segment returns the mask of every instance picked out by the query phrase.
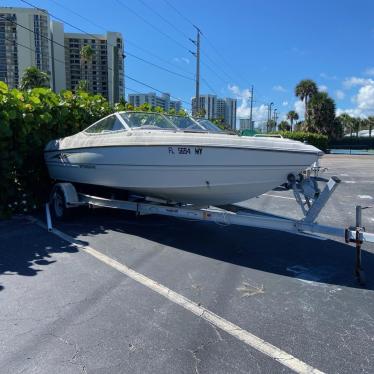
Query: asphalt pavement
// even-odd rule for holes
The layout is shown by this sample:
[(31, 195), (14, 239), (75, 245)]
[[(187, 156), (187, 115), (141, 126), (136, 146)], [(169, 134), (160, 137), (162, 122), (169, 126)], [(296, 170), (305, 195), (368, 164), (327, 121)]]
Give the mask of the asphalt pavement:
[[(134, 214), (106, 209), (93, 209), (57, 226), (59, 230), (74, 239), (159, 285), (164, 286), (217, 316), (289, 354), (313, 368), (330, 373), (374, 373), (374, 246), (364, 244), (363, 264), (367, 277), (366, 287), (359, 286), (353, 275), (355, 249), (341, 240), (321, 239), (273, 231), (154, 216), (135, 217)], [(285, 373), (293, 371), (254, 344), (248, 344), (168, 298), (96, 258), (80, 248), (48, 231), (27, 217), (18, 217), (0, 223), (0, 373)], [(374, 206), (374, 156), (325, 156), (322, 164), (329, 168), (324, 175), (337, 175), (343, 181), (320, 216), (319, 223), (345, 227), (354, 223), (354, 205)], [(260, 197), (244, 202), (243, 206), (293, 217), (301, 217), (300, 212), (290, 192), (272, 191)], [(374, 232), (374, 209), (364, 210), (364, 221), (367, 231)]]

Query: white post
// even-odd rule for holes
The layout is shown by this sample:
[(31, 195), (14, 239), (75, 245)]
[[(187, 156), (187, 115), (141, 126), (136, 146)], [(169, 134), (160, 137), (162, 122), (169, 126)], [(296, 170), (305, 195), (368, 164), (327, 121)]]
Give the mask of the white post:
[(46, 213), (47, 225), (48, 231), (51, 232), (53, 230), (51, 216), (50, 214), (49, 203), (46, 203), (45, 206)]

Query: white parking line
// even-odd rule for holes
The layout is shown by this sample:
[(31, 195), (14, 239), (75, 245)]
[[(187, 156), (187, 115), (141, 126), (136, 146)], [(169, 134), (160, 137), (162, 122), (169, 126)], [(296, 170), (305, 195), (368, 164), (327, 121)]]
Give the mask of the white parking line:
[(366, 199), (371, 200), (374, 198), (372, 196), (368, 195), (359, 195), (357, 196), (361, 199)]
[(294, 198), (283, 196), (276, 195), (265, 193), (262, 195), (278, 198), (291, 200), (295, 200), (295, 198)]
[[(126, 275), (130, 278), (182, 307), (243, 342), (249, 346), (264, 354), (297, 373), (310, 374), (324, 374), (321, 371), (305, 363), (297, 358), (251, 333), (228, 321), (200, 305), (192, 301), (155, 281), (119, 262), (91, 247), (83, 245), (70, 236), (54, 228), (52, 233), (72, 244), (79, 249), (94, 257), (100, 261)], [(36, 221), (36, 223), (46, 229), (46, 225), (40, 221)]]

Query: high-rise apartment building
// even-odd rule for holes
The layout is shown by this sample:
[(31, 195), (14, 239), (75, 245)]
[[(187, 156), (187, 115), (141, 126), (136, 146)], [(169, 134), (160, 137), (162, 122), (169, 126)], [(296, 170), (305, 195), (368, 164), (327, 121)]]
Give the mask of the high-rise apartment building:
[(35, 66), (52, 77), (52, 53), (49, 39), (51, 38), (50, 23), (49, 17), (47, 13), (41, 9), (27, 8), (0, 7), (0, 80), (5, 82), (10, 88), (14, 88), (18, 86), (24, 70), (30, 66)]
[[(225, 123), (235, 130), (236, 128), (236, 121), (237, 101), (236, 99), (228, 98), (223, 99), (219, 98), (215, 95), (207, 94), (209, 95), (200, 95), (199, 100), (199, 113), (203, 112), (205, 118), (210, 119), (223, 119)], [(192, 115), (196, 117), (196, 98), (192, 98)]]
[(216, 102), (217, 103), (216, 110), (216, 118), (221, 119), (225, 119), (225, 117), (226, 103), (224, 99), (218, 98)]
[[(217, 102), (216, 104), (217, 99), (216, 95), (207, 94), (205, 95), (200, 95), (199, 98), (199, 113), (203, 112), (205, 116), (205, 118), (212, 119), (212, 118), (216, 118), (216, 112)], [(192, 98), (192, 114), (194, 117), (197, 113), (196, 112), (196, 98)]]
[[(93, 35), (64, 33), (64, 25), (59, 22), (51, 22), (47, 11), (40, 9), (28, 8), (0, 7), (0, 80), (6, 82), (9, 87), (13, 88), (19, 85), (24, 70), (28, 67), (35, 66), (49, 75), (51, 88), (57, 92), (63, 89), (75, 90), (80, 80), (87, 80), (89, 92), (102, 94), (112, 103), (117, 102), (123, 97), (124, 65), (123, 39), (121, 34), (117, 32), (108, 32), (104, 35)], [(92, 57), (84, 61), (81, 56), (81, 48), (89, 44), (93, 51)]]
[[(105, 35), (94, 35), (90, 36), (86, 34), (74, 33), (64, 33), (66, 73), (66, 85), (67, 89), (74, 90), (81, 81), (87, 81), (89, 92), (99, 93), (106, 97), (111, 102), (118, 102), (123, 95), (124, 61), (123, 42), (121, 34), (116, 32), (109, 32)], [(87, 59), (82, 58), (81, 51), (84, 46), (90, 46), (92, 51), (92, 56)]]
[(225, 104), (226, 102), (225, 111), (225, 115), (224, 117), (225, 123), (229, 125), (231, 129), (235, 130), (236, 128), (236, 120), (237, 104), (237, 100), (235, 99), (229, 98), (225, 98)]
[(128, 94), (128, 102), (135, 107), (137, 107), (143, 104), (147, 103), (154, 107), (161, 107), (165, 111), (169, 111), (170, 109), (174, 109), (178, 112), (182, 107), (180, 101), (174, 101), (170, 99), (170, 93), (164, 93), (160, 96), (157, 96), (155, 92), (149, 92), (151, 93), (146, 93)]

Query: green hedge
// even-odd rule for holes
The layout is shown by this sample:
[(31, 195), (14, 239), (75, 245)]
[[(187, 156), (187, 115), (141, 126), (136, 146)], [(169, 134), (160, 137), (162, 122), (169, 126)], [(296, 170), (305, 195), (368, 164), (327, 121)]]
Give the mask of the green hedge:
[(73, 134), (83, 129), (93, 122), (113, 111), (106, 100), (101, 95), (91, 95), (85, 92), (74, 94), (69, 91), (62, 91), (59, 95), (47, 88), (37, 88), (27, 91), (22, 91), (15, 89), (9, 90), (5, 83), (0, 82), (0, 217), (7, 217), (13, 213), (26, 212), (38, 207), (47, 198), (50, 183), (43, 158), (43, 148), (49, 140)]
[(374, 149), (374, 129), (373, 131), (373, 135), (371, 138), (367, 137), (357, 137), (354, 135), (351, 137), (345, 137), (339, 140), (330, 141), (329, 148), (334, 149), (354, 148), (359, 149)]
[[(77, 133), (99, 119), (115, 111), (128, 110), (154, 111), (162, 112), (161, 108), (157, 107), (153, 108), (148, 104), (135, 108), (123, 101), (113, 107), (109, 105), (108, 101), (100, 95), (93, 95), (83, 91), (75, 93), (65, 90), (58, 94), (47, 88), (37, 88), (26, 91), (22, 91), (15, 89), (9, 89), (5, 83), (0, 81), (0, 217), (8, 217), (15, 213), (27, 212), (38, 207), (47, 200), (51, 184), (43, 158), (43, 150), (48, 141)], [(180, 110), (178, 115), (186, 115), (186, 111)]]
[(307, 132), (299, 132), (279, 131), (281, 132), (276, 132), (281, 135), (285, 138), (287, 138), (303, 142), (306, 141), (307, 143), (312, 145), (324, 151), (328, 148), (328, 137), (325, 135), (315, 133)]

